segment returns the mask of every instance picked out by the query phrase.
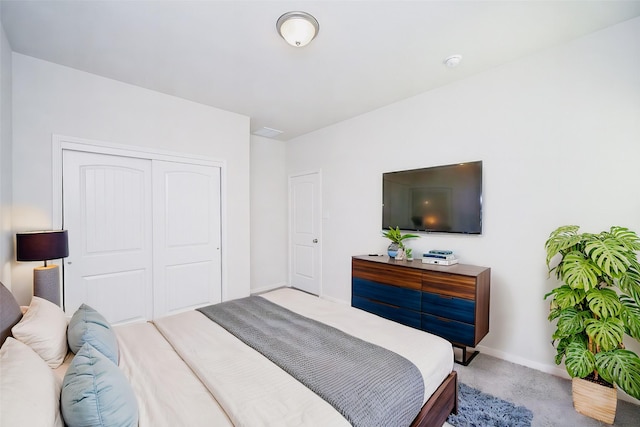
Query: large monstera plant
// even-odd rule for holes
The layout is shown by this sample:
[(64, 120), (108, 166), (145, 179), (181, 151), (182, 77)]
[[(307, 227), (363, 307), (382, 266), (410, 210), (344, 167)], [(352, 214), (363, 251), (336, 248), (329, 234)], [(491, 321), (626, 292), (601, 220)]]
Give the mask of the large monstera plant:
[(598, 234), (578, 233), (579, 226), (561, 226), (551, 233), (545, 244), (547, 267), (563, 284), (549, 292), (544, 299), (551, 298), (550, 321), (557, 320), (557, 327), (552, 337), (557, 350), (555, 361), (558, 365), (564, 360), (568, 374), (572, 377), (586, 378), (592, 375), (596, 380), (600, 377), (610, 384), (614, 384), (631, 396), (640, 399), (640, 359), (637, 354), (625, 348), (623, 341), (625, 334), (640, 342), (640, 264), (636, 255), (640, 248), (640, 239), (636, 233), (626, 228), (615, 226)]

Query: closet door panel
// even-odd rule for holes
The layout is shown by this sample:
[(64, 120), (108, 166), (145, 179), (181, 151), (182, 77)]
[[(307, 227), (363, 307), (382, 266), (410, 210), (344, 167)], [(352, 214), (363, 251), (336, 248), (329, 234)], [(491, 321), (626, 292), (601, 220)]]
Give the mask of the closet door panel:
[(69, 232), (69, 256), (64, 263), (64, 306), (67, 314), (73, 314), (80, 304), (85, 303), (100, 311), (111, 324), (149, 319), (152, 315), (152, 205), (151, 164), (150, 160), (66, 150), (63, 153), (63, 216), (64, 226)]
[(211, 261), (204, 261), (206, 262), (189, 263), (167, 266), (165, 270), (166, 290), (167, 288), (166, 308), (167, 312), (175, 312), (194, 305), (201, 305), (217, 301), (210, 301), (211, 295), (210, 290), (211, 282), (205, 279), (213, 276), (214, 270)]
[(157, 317), (221, 301), (220, 204), (220, 169), (216, 167), (153, 160), (154, 202), (154, 316)]
[[(149, 279), (147, 275), (147, 269), (96, 275), (83, 278), (86, 289), (86, 299), (88, 304), (96, 309), (112, 323), (120, 323), (128, 321), (135, 321), (147, 319), (150, 314), (142, 311), (140, 307), (151, 308), (147, 286)], [(118, 303), (108, 303), (110, 300)]]

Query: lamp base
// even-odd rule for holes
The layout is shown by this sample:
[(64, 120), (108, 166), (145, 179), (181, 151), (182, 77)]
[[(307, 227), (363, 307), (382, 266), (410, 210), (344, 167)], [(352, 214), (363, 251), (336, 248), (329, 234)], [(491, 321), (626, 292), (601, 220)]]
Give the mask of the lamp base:
[(52, 265), (38, 267), (34, 269), (34, 296), (46, 299), (59, 306), (60, 306), (60, 291), (59, 268), (57, 265), (51, 264)]

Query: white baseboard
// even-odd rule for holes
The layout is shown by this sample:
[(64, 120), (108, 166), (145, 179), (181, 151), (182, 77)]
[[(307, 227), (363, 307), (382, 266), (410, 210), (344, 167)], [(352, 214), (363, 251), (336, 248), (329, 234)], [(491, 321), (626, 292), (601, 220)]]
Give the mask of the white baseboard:
[[(288, 283), (283, 282), (283, 283), (274, 284), (253, 289), (251, 289), (251, 295), (256, 295), (270, 291), (280, 288), (292, 288)], [(344, 300), (338, 299), (324, 295), (319, 295), (320, 298), (342, 305), (350, 305), (350, 302), (345, 302)]]
[(283, 283), (278, 283), (265, 286), (258, 288), (252, 288), (250, 291), (251, 295), (253, 295), (263, 293), (274, 290), (275, 289), (286, 287), (291, 287), (285, 282), (281, 282)]
[(513, 363), (540, 371), (549, 374), (567, 379), (570, 379), (565, 369), (563, 369), (555, 365), (542, 364), (522, 357), (491, 348), (480, 345), (475, 348), (485, 354)]
[[(554, 365), (543, 364), (525, 358), (501, 351), (480, 345), (474, 348), (482, 353), (483, 353), (497, 358), (509, 362), (537, 370), (549, 374), (566, 379), (570, 379), (570, 377), (564, 368)], [(618, 398), (620, 399), (638, 405), (638, 400), (630, 396), (618, 389)]]
[(324, 295), (319, 296), (323, 299), (325, 299), (332, 302), (343, 305), (350, 305), (350, 303), (346, 302), (343, 300), (338, 299)]

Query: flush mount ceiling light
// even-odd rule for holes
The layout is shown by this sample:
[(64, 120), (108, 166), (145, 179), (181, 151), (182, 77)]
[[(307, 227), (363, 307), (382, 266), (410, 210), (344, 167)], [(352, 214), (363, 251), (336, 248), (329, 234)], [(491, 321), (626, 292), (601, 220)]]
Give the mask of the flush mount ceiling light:
[(452, 55), (448, 57), (442, 62), (449, 68), (453, 68), (458, 66), (463, 56), (459, 55)]
[(317, 20), (311, 15), (305, 12), (297, 11), (292, 11), (284, 14), (277, 20), (276, 27), (279, 33), (287, 43), (295, 47), (303, 47), (312, 41), (316, 36), (319, 30), (319, 25)]

